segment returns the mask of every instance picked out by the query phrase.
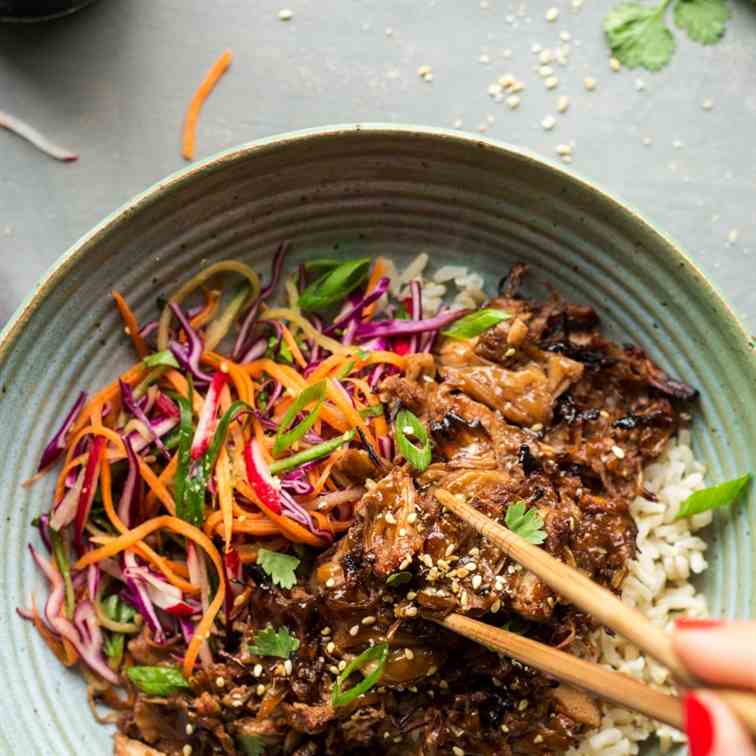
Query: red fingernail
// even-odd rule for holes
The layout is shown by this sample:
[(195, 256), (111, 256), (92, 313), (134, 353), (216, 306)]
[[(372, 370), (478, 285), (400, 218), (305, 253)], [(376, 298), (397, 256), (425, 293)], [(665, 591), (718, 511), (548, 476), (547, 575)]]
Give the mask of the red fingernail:
[(694, 693), (687, 693), (683, 701), (685, 726), (689, 741), (689, 748), (690, 756), (707, 756), (712, 750), (714, 739), (714, 732), (713, 719), (708, 709)]
[(683, 617), (676, 620), (675, 623), (676, 628), (681, 630), (692, 629), (705, 629), (720, 626), (724, 623), (721, 620), (713, 618), (701, 618)]

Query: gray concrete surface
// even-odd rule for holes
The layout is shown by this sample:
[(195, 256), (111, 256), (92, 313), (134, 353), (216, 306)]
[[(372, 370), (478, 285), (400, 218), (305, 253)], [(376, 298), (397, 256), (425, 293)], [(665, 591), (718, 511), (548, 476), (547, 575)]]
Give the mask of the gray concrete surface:
[[(671, 66), (661, 73), (610, 70), (600, 22), (614, 0), (586, 0), (578, 12), (568, 0), (187, 0), (100, 0), (87, 10), (61, 21), (36, 26), (0, 25), (0, 108), (28, 120), (55, 140), (80, 152), (79, 163), (65, 165), (49, 160), (7, 132), (0, 131), (0, 324), (6, 320), (46, 269), (66, 248), (114, 208), (154, 181), (184, 165), (178, 151), (179, 130), (189, 97), (216, 56), (227, 46), (235, 52), (233, 67), (204, 108), (199, 126), (197, 158), (245, 141), (297, 128), (350, 121), (382, 121), (454, 126), (476, 132), (483, 124), (488, 135), (554, 157), (558, 143), (575, 144), (571, 168), (629, 202), (680, 243), (721, 288), (750, 329), (756, 328), (753, 262), (756, 257), (756, 6), (748, 0), (731, 0), (733, 16), (724, 42), (705, 49), (676, 34), (679, 47)], [(560, 86), (548, 91), (535, 71), (539, 59), (532, 46), (554, 48), (567, 31), (571, 48), (567, 66), (553, 64)], [(487, 86), (509, 71), (526, 84), (517, 111), (490, 98)], [(558, 116), (555, 101), (560, 94), (570, 97), (569, 111)], [(416, 74), (420, 65), (432, 66), (433, 82), (425, 82)], [(557, 22), (547, 23), (544, 12), (553, 5), (561, 10)], [(558, 120), (553, 131), (544, 130), (540, 122), (550, 113)], [(282, 23), (277, 14), (284, 6), (293, 10), (293, 19)], [(586, 75), (598, 80), (594, 93), (583, 88)], [(701, 108), (707, 98), (714, 104), (711, 110)]]

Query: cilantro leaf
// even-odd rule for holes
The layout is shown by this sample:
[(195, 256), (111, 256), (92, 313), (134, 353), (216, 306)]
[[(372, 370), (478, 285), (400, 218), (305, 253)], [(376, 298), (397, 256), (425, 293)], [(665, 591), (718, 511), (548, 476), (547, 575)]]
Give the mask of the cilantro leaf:
[(752, 478), (752, 474), (748, 473), (743, 476), (693, 493), (681, 504), (675, 519), (679, 519), (721, 507), (729, 505), (735, 502), (748, 486)]
[(686, 31), (689, 38), (702, 44), (709, 45), (715, 43), (724, 35), (729, 14), (729, 10), (726, 0), (678, 0), (674, 9), (674, 19), (677, 26)]
[(262, 756), (265, 751), (265, 741), (261, 736), (239, 735), (237, 738), (237, 742), (245, 756)]
[(288, 659), (293, 652), (297, 650), (300, 644), (299, 640), (290, 634), (287, 627), (282, 627), (276, 632), (270, 625), (262, 630), (255, 633), (255, 644), (249, 646), (250, 652), (262, 656), (274, 656), (284, 659)]
[(295, 557), (261, 548), (258, 552), (257, 558), (257, 562), (264, 572), (270, 576), (273, 583), (283, 588), (291, 588), (296, 584), (297, 580), (295, 571), (300, 563), (299, 559)]
[(517, 501), (508, 507), (505, 518), (505, 523), (508, 528), (523, 539), (532, 544), (539, 545), (545, 541), (546, 535), (543, 529), (543, 519), (537, 509), (533, 508), (526, 510), (526, 504), (522, 501)]
[(412, 573), (408, 571), (401, 571), (390, 574), (386, 580), (386, 585), (390, 587), (393, 586), (398, 586), (410, 582), (413, 577)]
[(675, 39), (665, 23), (663, 15), (670, 0), (663, 0), (657, 7), (643, 6), (636, 2), (627, 2), (613, 8), (604, 19), (604, 28), (609, 46), (617, 59), (627, 68), (635, 68), (642, 66), (652, 71), (660, 70), (669, 62), (676, 47)]

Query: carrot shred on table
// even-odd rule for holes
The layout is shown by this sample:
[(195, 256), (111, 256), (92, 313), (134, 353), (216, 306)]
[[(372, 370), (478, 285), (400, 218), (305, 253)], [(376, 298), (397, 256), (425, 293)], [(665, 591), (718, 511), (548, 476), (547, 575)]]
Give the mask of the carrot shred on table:
[(181, 153), (185, 160), (192, 161), (194, 154), (197, 121), (201, 109), (205, 101), (221, 77), (229, 67), (232, 61), (232, 50), (225, 50), (214, 63), (193, 96), (186, 113), (182, 137), (182, 149)]
[(124, 323), (125, 328), (140, 358), (143, 358), (150, 352), (144, 339), (141, 335), (137, 319), (121, 294), (114, 289), (111, 293), (117, 307)]

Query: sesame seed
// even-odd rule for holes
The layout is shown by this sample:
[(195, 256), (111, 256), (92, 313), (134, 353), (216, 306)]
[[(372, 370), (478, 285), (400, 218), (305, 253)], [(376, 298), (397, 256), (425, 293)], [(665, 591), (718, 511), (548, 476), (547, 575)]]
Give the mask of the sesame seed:
[(409, 660), (413, 660), (415, 656), (414, 652), (409, 648), (405, 648), (404, 652), (405, 658)]
[(452, 750), (454, 755), (455, 756), (465, 756), (465, 751), (461, 748), (458, 746), (453, 746)]
[[(429, 82), (433, 81), (433, 75), (431, 66), (427, 65), (423, 65), (418, 68), (417, 73), (424, 81)], [(412, 431), (411, 426), (408, 431), (410, 432)], [(405, 432), (408, 432), (405, 427)]]
[(509, 108), (513, 110), (518, 108), (520, 104), (520, 98), (517, 94), (513, 94), (506, 98), (506, 103)]
[(545, 18), (548, 22), (552, 22), (556, 21), (559, 16), (559, 9), (556, 7), (552, 7), (546, 11)]
[(542, 65), (538, 68), (538, 72), (541, 77), (544, 78), (551, 76), (554, 72), (554, 70), (551, 66), (547, 65)]
[(615, 57), (610, 57), (609, 64), (612, 71), (616, 72), (620, 71), (621, 65), (620, 61)]
[(478, 590), (480, 587), (482, 583), (482, 577), (478, 574), (477, 574), (473, 576), (472, 581), (472, 586), (474, 590)]
[(412, 561), (412, 555), (408, 556), (401, 562), (399, 566), (401, 570), (405, 569), (411, 565)]
[(188, 723), (185, 729), (186, 735), (190, 736), (193, 734), (194, 730), (194, 726), (190, 723)]
[(321, 630), (321, 635), (326, 636), (330, 635), (332, 632), (332, 630), (328, 625)]
[(587, 91), (595, 91), (597, 83), (593, 77), (585, 77), (583, 82), (584, 86)]
[(556, 148), (556, 152), (561, 156), (570, 156), (572, 153), (572, 149), (570, 145), (564, 144), (559, 144)]
[(544, 740), (542, 734), (538, 734), (534, 737), (533, 742), (535, 744), (540, 743)]
[(488, 54), (484, 53), (479, 56), (478, 61), (482, 64), (486, 64), (490, 63), (490, 57)]
[(409, 606), (405, 611), (406, 616), (411, 617), (415, 617), (418, 613), (418, 612), (417, 608), (413, 606)]
[(328, 669), (332, 674), (337, 675), (339, 674), (339, 670), (337, 666), (333, 665), (329, 665)]
[(262, 675), (263, 669), (262, 665), (258, 663), (254, 666), (253, 671), (253, 676), (257, 678), (258, 678)]
[(571, 35), (569, 31), (565, 30), (562, 30), (559, 35), (561, 40), (565, 42), (567, 42), (571, 40)]
[(518, 706), (518, 710), (521, 711), (525, 711), (528, 707), (528, 702), (526, 699), (522, 699), (519, 703)]
[(388, 511), (384, 516), (385, 521), (390, 524), (396, 524), (396, 519), (392, 512)]
[(279, 20), (283, 21), (287, 21), (291, 20), (293, 16), (293, 12), (289, 9), (281, 9), (278, 14)]
[(544, 83), (547, 89), (554, 89), (558, 84), (558, 78), (555, 76), (551, 76), (546, 79)]
[(498, 613), (501, 608), (501, 601), (497, 598), (491, 606), (491, 612), (494, 613)]
[(445, 680), (440, 680), (439, 683), (439, 687), (444, 690), (448, 688), (448, 682)]
[(544, 64), (548, 64), (552, 61), (553, 57), (551, 50), (545, 49), (540, 52), (539, 57), (539, 61)]
[(620, 447), (615, 445), (614, 447), (613, 445), (611, 450), (614, 455), (619, 459), (623, 459), (625, 457), (625, 453), (623, 449)]
[(737, 241), (739, 233), (737, 229), (731, 229), (728, 234), (728, 243), (733, 244)]
[[(552, 115), (548, 115), (542, 120), (541, 124), (543, 129), (547, 131), (553, 129), (556, 124), (556, 119)], [(506, 355), (510, 352), (515, 353), (513, 348), (508, 349)]]
[(333, 588), (336, 583), (335, 578), (331, 577), (327, 579), (325, 584), (327, 588)]
[(521, 91), (525, 89), (525, 85), (521, 82), (519, 81), (515, 81), (512, 85), (510, 89), (511, 93), (516, 93)]
[(336, 648), (334, 641), (330, 641), (326, 646), (326, 650), (328, 654), (333, 654)]
[(222, 688), (225, 686), (225, 680), (223, 677), (219, 676), (220, 677), (217, 677), (215, 681), (217, 687)]
[(349, 630), (349, 634), (352, 636), (356, 636), (359, 632), (359, 625), (353, 625)]
[(702, 109), (709, 111), (713, 108), (713, 101), (708, 98), (704, 100), (703, 101), (701, 105)]
[(399, 529), (398, 533), (400, 537), (404, 537), (407, 535), (407, 531), (405, 527), (404, 529), (403, 527)]
[(516, 348), (511, 347), (506, 350), (505, 355), (507, 357), (513, 356), (516, 352)]
[(345, 660), (340, 660), (337, 666), (338, 671), (342, 671), (346, 668), (347, 664)]
[(534, 432), (539, 432), (544, 429), (543, 428), (543, 424), (541, 423), (537, 423), (531, 426), (531, 430)]
[(191, 744), (187, 744), (183, 746), (182, 751), (183, 756), (191, 756), (193, 750)]
[(375, 623), (376, 621), (376, 617), (372, 615), (368, 615), (368, 616), (363, 617), (361, 621), (363, 625), (371, 625)]
[(407, 523), (411, 524), (415, 523), (417, 519), (417, 514), (416, 512), (412, 512), (408, 515), (407, 519)]
[(569, 106), (569, 97), (563, 95), (558, 98), (557, 103), (557, 111), (560, 113), (564, 113), (568, 110)]
[(417, 595), (418, 594), (414, 591), (410, 591), (406, 594), (406, 598), (411, 601), (415, 599)]

